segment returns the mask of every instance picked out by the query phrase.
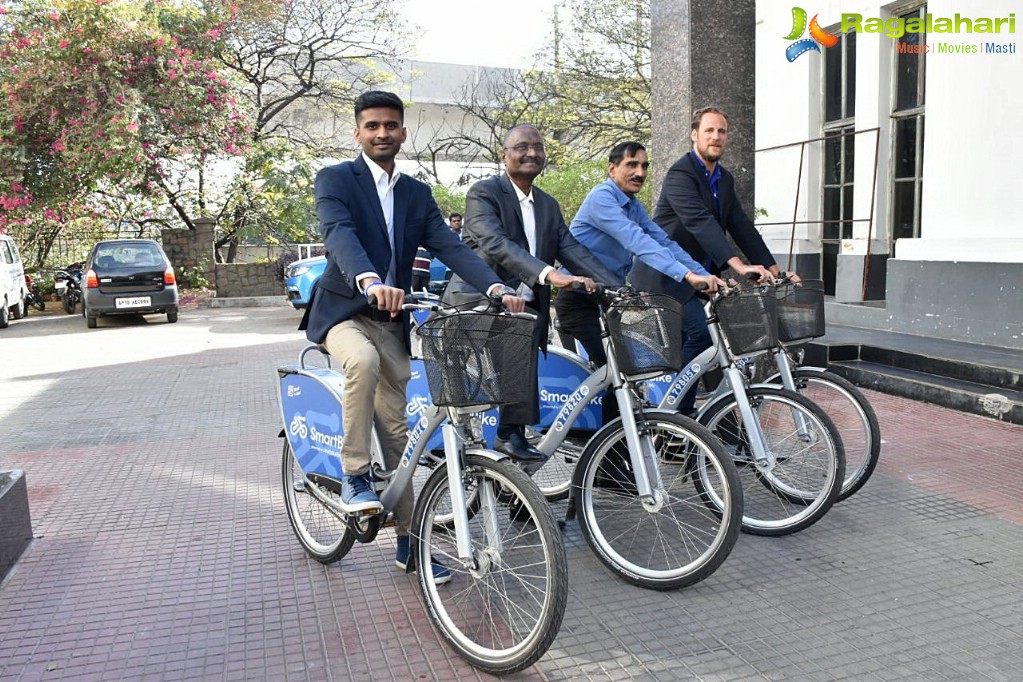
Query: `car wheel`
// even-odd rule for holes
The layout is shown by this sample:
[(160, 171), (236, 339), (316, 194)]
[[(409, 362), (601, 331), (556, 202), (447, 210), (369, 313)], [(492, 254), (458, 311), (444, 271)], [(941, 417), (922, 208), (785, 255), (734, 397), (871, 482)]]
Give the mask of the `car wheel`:
[(17, 304), (13, 307), (13, 319), (22, 319), (28, 316), (28, 307), (26, 302), (24, 298), (20, 298)]
[(0, 308), (0, 329), (7, 328), (9, 324), (10, 316), (10, 311), (5, 299)]
[(172, 310), (167, 312), (167, 317), (168, 323), (176, 323), (178, 319), (178, 310)]
[(86, 315), (87, 328), (92, 329), (97, 327), (98, 318), (96, 316)]

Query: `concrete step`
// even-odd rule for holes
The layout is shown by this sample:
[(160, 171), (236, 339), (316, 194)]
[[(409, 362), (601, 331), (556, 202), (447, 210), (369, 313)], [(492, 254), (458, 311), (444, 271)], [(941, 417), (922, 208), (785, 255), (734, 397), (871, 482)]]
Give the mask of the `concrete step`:
[(861, 360), (845, 360), (830, 363), (829, 368), (859, 386), (890, 394), (939, 405), (960, 411), (981, 415), (1016, 424), (1023, 424), (1023, 392), (992, 385), (943, 376), (909, 368)]
[(882, 330), (829, 323), (827, 335), (807, 345), (806, 364), (829, 366), (858, 385), (880, 391), (1015, 423), (1023, 423), (1023, 351), (898, 333)]

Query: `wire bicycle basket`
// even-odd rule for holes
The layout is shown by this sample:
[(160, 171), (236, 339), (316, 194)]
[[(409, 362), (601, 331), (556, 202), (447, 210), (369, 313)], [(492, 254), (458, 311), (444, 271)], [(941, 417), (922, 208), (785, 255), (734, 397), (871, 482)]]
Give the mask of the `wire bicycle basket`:
[(532, 385), (530, 377), (536, 375), (537, 354), (533, 350), (533, 319), (482, 312), (466, 311), (448, 315), (440, 315), (429, 318), (418, 327), (417, 332), (422, 344), (422, 353), (433, 404), (440, 406), (463, 407), (473, 405), (496, 405), (526, 401)]
[(777, 302), (775, 291), (770, 287), (756, 287), (742, 290), (718, 300), (715, 307), (721, 330), (730, 351), (735, 356), (750, 355), (767, 350), (778, 345), (778, 325)]
[(656, 294), (645, 294), (614, 301), (607, 309), (605, 319), (620, 372), (629, 379), (680, 371), (682, 364), (681, 342), (682, 334), (682, 304), (671, 296)]
[(800, 283), (787, 283), (776, 288), (778, 319), (778, 331), (779, 341), (783, 344), (799, 343), (825, 335), (824, 283), (819, 280), (804, 280)]

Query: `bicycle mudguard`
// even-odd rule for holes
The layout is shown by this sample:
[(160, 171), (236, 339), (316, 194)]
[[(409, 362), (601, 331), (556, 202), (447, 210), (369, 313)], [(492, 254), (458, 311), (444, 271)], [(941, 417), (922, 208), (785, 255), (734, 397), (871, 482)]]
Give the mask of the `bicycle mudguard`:
[(312, 368), (282, 367), (278, 370), (279, 378), (279, 400), (286, 435), (297, 460), (306, 474), (317, 474), (339, 480), (343, 477), (340, 452), (343, 441), (342, 399), (344, 376), (327, 368)]

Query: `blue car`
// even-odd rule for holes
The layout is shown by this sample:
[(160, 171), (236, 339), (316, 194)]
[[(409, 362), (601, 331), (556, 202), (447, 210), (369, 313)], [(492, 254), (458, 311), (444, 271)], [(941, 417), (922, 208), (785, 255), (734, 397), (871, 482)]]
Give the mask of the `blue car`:
[(297, 309), (302, 309), (307, 306), (315, 283), (325, 270), (327, 262), (325, 256), (317, 256), (296, 261), (287, 266), (285, 270), (285, 288), (289, 302)]
[[(304, 309), (308, 304), (314, 284), (323, 273), (326, 266), (326, 259), (323, 255), (295, 261), (285, 268), (285, 288), (289, 302), (297, 309)], [(431, 281), (428, 289), (434, 293), (442, 292), (446, 285), (449, 275), (446, 267), (440, 260), (435, 258), (431, 264)]]

